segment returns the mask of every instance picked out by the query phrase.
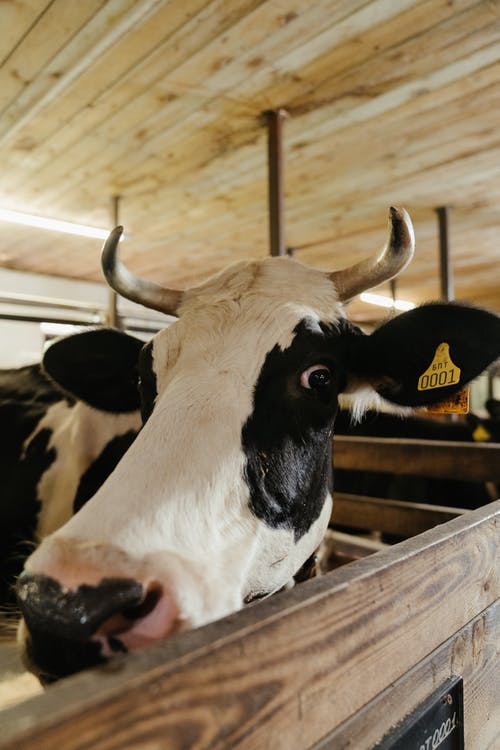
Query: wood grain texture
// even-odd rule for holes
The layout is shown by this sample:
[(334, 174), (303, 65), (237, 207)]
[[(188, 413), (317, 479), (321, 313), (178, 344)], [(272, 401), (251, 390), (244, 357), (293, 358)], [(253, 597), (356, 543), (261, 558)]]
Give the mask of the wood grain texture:
[(359, 529), (376, 530), (384, 533), (401, 535), (407, 537), (414, 536), (463, 514), (467, 512), (459, 508), (376, 498), (340, 493), (335, 493), (332, 517), (333, 526), (346, 526)]
[(369, 750), (405, 716), (409, 714), (451, 676), (462, 676), (464, 681), (464, 737), (466, 750), (495, 750), (500, 745), (500, 703), (498, 699), (500, 688), (500, 671), (498, 667), (500, 656), (500, 602), (497, 601), (455, 634), (401, 678), (392, 684), (352, 718), (315, 746), (314, 750)]
[(448, 441), (434, 441), (392, 438), (365, 438), (349, 436), (336, 436), (334, 443), (334, 464), (337, 468), (368, 471), (389, 472), (403, 475), (407, 474), (431, 477), (450, 478), (484, 482), (489, 481), (496, 482), (500, 481), (500, 445), (496, 444), (459, 443)]
[[(424, 533), (419, 536), (264, 601), (224, 620), (169, 640), (163, 644), (115, 663), (113, 668), (70, 678), (41, 697), (3, 714), (0, 748), (31, 750), (59, 746), (66, 750), (136, 748), (242, 748), (283, 750), (311, 747), (346, 721), (500, 599), (500, 500)], [(456, 645), (453, 665), (460, 671), (468, 648)], [(495, 711), (485, 717), (484, 736), (494, 736)], [(489, 685), (483, 682), (476, 685), (490, 702)], [(493, 669), (497, 661), (490, 659), (487, 669)], [(483, 640), (474, 640), (479, 649)]]
[[(326, 269), (341, 268), (375, 251), (382, 243), (389, 204), (403, 203), (415, 219), (417, 250), (415, 260), (398, 282), (398, 295), (418, 303), (439, 296), (435, 205), (451, 204), (451, 244), (456, 296), (500, 311), (500, 298), (496, 276), (500, 163), (498, 124), (500, 109), (500, 0), (322, 0), (312, 3), (276, 0), (89, 0), (80, 4), (61, 0), (4, 0), (0, 7), (0, 206), (105, 227), (110, 225), (109, 202), (111, 194), (121, 193), (123, 219), (130, 237), (123, 254), (136, 272), (174, 287), (193, 285), (233, 260), (262, 257), (268, 253), (266, 192), (266, 137), (261, 112), (284, 106), (292, 115), (285, 128), (286, 243), (298, 248), (298, 259)], [(100, 279), (98, 241), (57, 236), (10, 225), (0, 225), (0, 266), (93, 280)], [(379, 320), (385, 312), (355, 300), (349, 313), (359, 320)]]

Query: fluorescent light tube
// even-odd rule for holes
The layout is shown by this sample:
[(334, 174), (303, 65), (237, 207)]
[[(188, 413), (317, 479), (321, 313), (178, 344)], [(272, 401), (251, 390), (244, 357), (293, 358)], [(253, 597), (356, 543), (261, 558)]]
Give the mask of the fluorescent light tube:
[(5, 209), (0, 209), (0, 221), (45, 229), (65, 233), (99, 239), (106, 239), (109, 234), (109, 230), (99, 228), (70, 222), (52, 219)]
[(394, 308), (401, 311), (407, 311), (416, 307), (415, 303), (403, 300), (394, 300), (390, 297), (382, 295), (370, 293), (362, 293), (360, 296), (361, 301), (371, 304), (387, 308)]

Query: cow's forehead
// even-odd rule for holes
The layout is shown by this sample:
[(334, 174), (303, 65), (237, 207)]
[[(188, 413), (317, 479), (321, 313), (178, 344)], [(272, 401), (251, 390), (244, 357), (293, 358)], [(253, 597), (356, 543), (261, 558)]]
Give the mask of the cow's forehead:
[(254, 306), (258, 303), (279, 305), (290, 302), (317, 310), (318, 314), (322, 316), (334, 315), (338, 305), (338, 298), (334, 285), (324, 272), (305, 266), (298, 262), (287, 257), (267, 258), (257, 261), (235, 263), (185, 294), (180, 310), (181, 316), (205, 306), (235, 303), (244, 306)]
[(183, 371), (197, 375), (213, 366), (234, 374), (239, 372), (246, 384), (255, 381), (268, 352), (277, 345), (283, 350), (290, 346), (294, 338), (297, 324), (304, 319), (311, 321), (336, 322), (342, 315), (335, 287), (323, 272), (309, 268), (288, 257), (236, 263), (187, 293), (179, 310), (180, 319), (156, 335), (153, 341), (153, 355), (158, 391), (162, 391), (170, 379), (175, 365), (179, 359), (184, 363)]

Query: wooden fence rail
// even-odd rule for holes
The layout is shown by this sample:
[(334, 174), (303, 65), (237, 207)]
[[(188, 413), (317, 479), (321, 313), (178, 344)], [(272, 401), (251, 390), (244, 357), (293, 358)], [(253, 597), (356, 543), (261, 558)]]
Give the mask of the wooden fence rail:
[(499, 663), (500, 603), (500, 501), (463, 515), (407, 541), (256, 604), (218, 622), (172, 638), (141, 653), (135, 653), (109, 666), (70, 678), (48, 690), (45, 694), (7, 711), (1, 716), (0, 750), (42, 750), (59, 747), (69, 750), (154, 750), (162, 748), (273, 750), (296, 750), (315, 747), (367, 749), (449, 676), (460, 673), (464, 679), (465, 738), (467, 750), (486, 750), (500, 740), (500, 676)]
[(338, 435), (334, 441), (334, 464), (336, 468), (343, 469), (417, 475), (429, 477), (440, 477), (485, 482), (500, 482), (500, 444), (477, 443), (391, 438), (358, 437)]

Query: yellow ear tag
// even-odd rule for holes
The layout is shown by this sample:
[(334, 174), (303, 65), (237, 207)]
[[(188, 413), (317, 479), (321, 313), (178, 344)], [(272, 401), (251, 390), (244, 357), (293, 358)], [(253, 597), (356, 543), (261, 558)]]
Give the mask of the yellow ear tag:
[(443, 341), (437, 348), (431, 363), (424, 373), (418, 378), (418, 391), (425, 391), (447, 386), (459, 384), (461, 371), (452, 361), (449, 351), (449, 344)]
[(491, 435), (487, 429), (481, 424), (478, 424), (472, 434), (473, 440), (478, 442), (482, 442), (487, 441), (491, 439)]
[(440, 402), (427, 407), (427, 412), (433, 414), (465, 414), (469, 413), (469, 399), (470, 389), (467, 385), (466, 387), (457, 392), (448, 398)]

